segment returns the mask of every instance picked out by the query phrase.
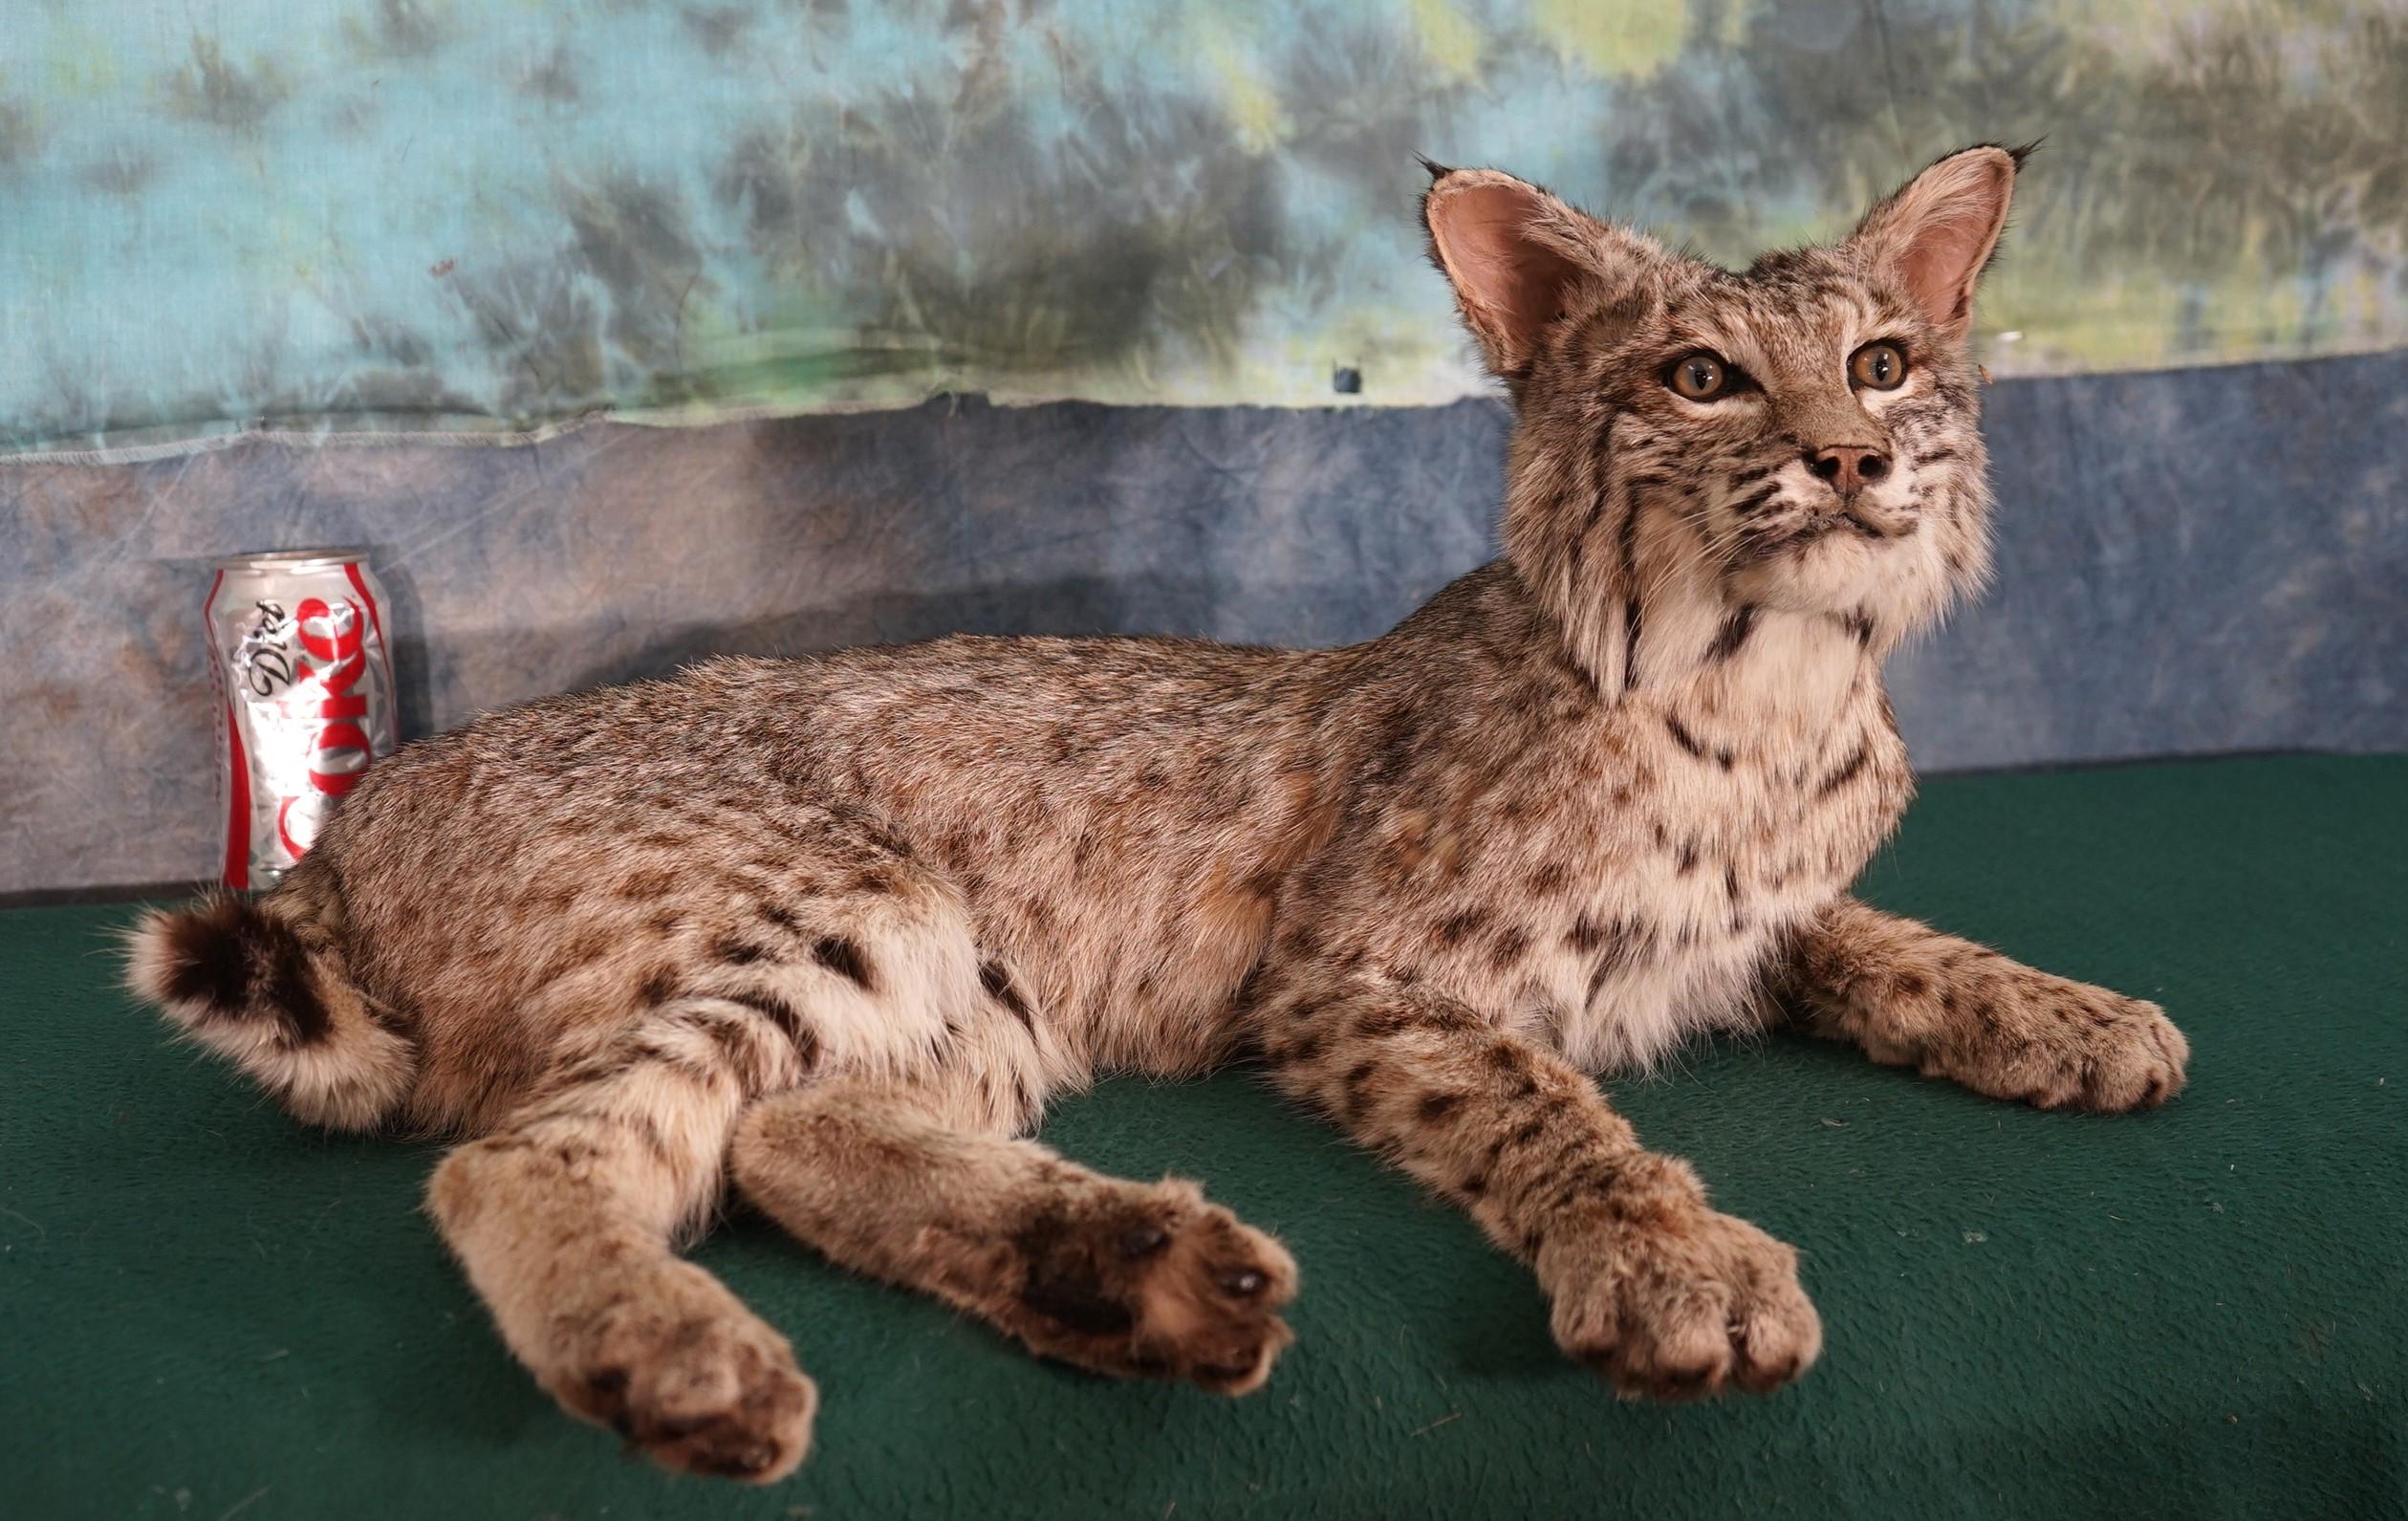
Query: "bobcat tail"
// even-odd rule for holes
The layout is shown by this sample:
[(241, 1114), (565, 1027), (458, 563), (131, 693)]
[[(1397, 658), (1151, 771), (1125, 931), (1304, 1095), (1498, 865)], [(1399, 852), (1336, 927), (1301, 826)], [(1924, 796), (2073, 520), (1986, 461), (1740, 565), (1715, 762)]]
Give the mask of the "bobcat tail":
[(161, 1006), (170, 1023), (193, 1042), (230, 1060), (301, 1120), (339, 1129), (374, 1129), (401, 1104), (412, 1085), (417, 1056), (412, 1043), (381, 1022), (351, 977), (330, 938), (301, 908), (273, 894), (256, 901), (216, 894), (187, 907), (147, 912), (127, 936), (126, 982), (135, 992)]

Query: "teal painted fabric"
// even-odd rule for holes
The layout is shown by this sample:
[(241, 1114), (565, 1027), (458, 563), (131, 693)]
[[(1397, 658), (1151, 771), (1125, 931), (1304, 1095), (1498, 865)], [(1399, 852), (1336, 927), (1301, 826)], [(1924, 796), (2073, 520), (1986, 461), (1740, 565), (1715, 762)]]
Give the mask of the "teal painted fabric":
[(934, 393), (1187, 403), (1442, 403), (1482, 387), (1418, 246), (1413, 154), (1507, 165), (1725, 258), (1827, 232), (1938, 151), (1973, 140), (2047, 138), (1984, 315), (1992, 367), (2026, 374), (2378, 349), (2408, 341), (2408, 12), (2396, 1), (1884, 0), (1274, 0), (1144, 4), (1117, 0), (5, 0), (0, 83), (0, 453), (173, 447), (252, 430), (520, 433), (604, 410), (661, 422), (907, 403)]

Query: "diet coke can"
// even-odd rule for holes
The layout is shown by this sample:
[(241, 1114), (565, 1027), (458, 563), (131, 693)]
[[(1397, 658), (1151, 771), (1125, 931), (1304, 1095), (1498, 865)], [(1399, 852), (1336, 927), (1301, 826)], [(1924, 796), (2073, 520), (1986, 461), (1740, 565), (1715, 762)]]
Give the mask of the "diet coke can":
[(333, 805), (357, 785), (374, 760), (391, 754), (397, 744), (395, 687), (384, 621), (389, 600), (360, 550), (303, 550), (222, 558), (204, 608), (218, 712), (219, 815), (227, 821), (221, 879), (233, 890), (271, 886), (308, 850)]

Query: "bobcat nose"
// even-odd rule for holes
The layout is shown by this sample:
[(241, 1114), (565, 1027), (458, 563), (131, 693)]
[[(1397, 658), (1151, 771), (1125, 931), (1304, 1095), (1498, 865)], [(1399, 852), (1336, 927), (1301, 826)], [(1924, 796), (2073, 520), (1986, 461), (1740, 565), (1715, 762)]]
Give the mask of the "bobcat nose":
[(1808, 456), (1809, 468), (1817, 476), (1833, 486), (1843, 499), (1854, 497), (1863, 487), (1885, 477), (1890, 468), (1890, 458), (1877, 448), (1853, 445), (1836, 445), (1811, 451)]

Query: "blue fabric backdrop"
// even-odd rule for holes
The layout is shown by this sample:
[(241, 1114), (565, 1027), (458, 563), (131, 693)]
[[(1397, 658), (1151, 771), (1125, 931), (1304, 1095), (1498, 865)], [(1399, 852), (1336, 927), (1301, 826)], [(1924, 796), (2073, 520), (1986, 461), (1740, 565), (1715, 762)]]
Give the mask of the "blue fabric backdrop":
[[(184, 459), (107, 467), (0, 465), (0, 893), (201, 874), (213, 859), (208, 698), (197, 617), (208, 558), (234, 545), (370, 542), (395, 593), (405, 734), (425, 733), (494, 704), (666, 668), (714, 651), (777, 653), (950, 631), (1166, 632), (1317, 644), (1370, 637), (1490, 551), (1507, 417), (1492, 401), (1425, 410), (997, 406), (965, 399), (900, 412), (662, 430), (605, 425), (520, 449), (256, 445)], [(1987, 598), (1891, 665), (1900, 717), (1919, 765), (1942, 769), (2270, 748), (2408, 749), (2408, 355), (2004, 382), (1987, 392), (1988, 428), (2001, 500), (1999, 584)]]

